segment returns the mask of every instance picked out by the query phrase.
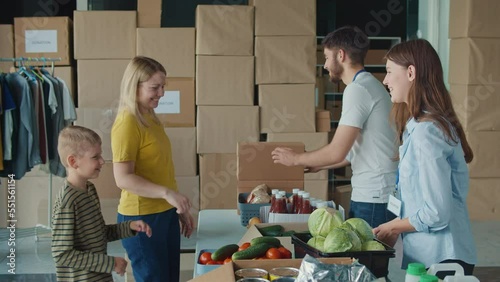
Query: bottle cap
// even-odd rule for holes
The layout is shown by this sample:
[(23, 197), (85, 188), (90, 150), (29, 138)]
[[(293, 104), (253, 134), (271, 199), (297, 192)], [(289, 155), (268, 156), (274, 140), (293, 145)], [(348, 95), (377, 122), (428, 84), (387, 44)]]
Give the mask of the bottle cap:
[(438, 282), (438, 277), (437, 277), (433, 275), (423, 274), (425, 275), (420, 276), (420, 278), (419, 282)]
[(274, 195), (278, 193), (280, 191), (277, 189), (272, 189), (271, 193), (272, 191), (272, 195)]
[(293, 194), (299, 194), (297, 193), (301, 190), (298, 188), (293, 188), (292, 191)]
[(317, 201), (316, 207), (319, 208), (326, 208), (328, 206), (327, 203), (328, 202), (322, 201), (318, 202)]
[(408, 265), (406, 273), (413, 275), (420, 276), (427, 273), (426, 272), (425, 265), (421, 263), (410, 263)]
[(303, 198), (309, 198), (310, 197), (310, 193), (309, 192), (305, 192), (303, 195)]

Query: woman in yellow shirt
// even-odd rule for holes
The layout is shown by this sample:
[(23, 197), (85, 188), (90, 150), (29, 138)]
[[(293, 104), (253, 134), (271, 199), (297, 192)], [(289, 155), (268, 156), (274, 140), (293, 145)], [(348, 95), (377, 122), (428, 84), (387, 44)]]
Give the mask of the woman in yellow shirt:
[(164, 93), (164, 86), (166, 82), (166, 72), (163, 66), (155, 60), (145, 57), (135, 57), (126, 68), (122, 81), (118, 114), (113, 125), (111, 134), (114, 176), (117, 186), (122, 189), (118, 212), (118, 222), (130, 220), (142, 220), (149, 224), (154, 232), (151, 238), (141, 235), (121, 241), (131, 261), (135, 280), (139, 281), (179, 281), (180, 253), (180, 233), (187, 237), (191, 235), (193, 228), (193, 219), (189, 212), (191, 204), (188, 198), (178, 192), (171, 152), (171, 143), (154, 111)]

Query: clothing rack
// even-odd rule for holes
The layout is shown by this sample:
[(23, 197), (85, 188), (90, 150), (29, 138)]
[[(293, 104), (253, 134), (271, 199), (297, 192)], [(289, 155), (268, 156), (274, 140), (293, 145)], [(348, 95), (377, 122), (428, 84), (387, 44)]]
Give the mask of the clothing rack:
[[(48, 194), (48, 226), (41, 224), (36, 224), (35, 227), (23, 229), (23, 230), (16, 233), (17, 237), (24, 237), (35, 236), (35, 240), (38, 241), (39, 239), (39, 235), (50, 232), (51, 228), (52, 208), (52, 175), (53, 174), (49, 173)], [(54, 62), (63, 60), (60, 58), (48, 58), (42, 57), (38, 58), (32, 57), (19, 57), (15, 58), (0, 58), (0, 62), (28, 62), (32, 61), (39, 62), (50, 62), (53, 69), (54, 65)]]

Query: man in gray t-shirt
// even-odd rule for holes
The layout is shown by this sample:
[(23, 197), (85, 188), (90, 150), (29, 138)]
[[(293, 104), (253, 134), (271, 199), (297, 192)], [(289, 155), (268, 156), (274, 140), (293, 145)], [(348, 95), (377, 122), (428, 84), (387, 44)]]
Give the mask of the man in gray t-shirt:
[(323, 41), (324, 53), (326, 61), (324, 67), (329, 73), (331, 82), (343, 81), (347, 86), (343, 94), (342, 112), (338, 127), (331, 143), (322, 148), (314, 151), (297, 154), (285, 148), (276, 148), (272, 153), (272, 157), (275, 163), (280, 163), (288, 166), (297, 165), (305, 166), (309, 172), (315, 172), (323, 169), (338, 168), (351, 164), (353, 173), (351, 181), (353, 187), (349, 217), (356, 217), (365, 219), (373, 228), (381, 224), (393, 219), (394, 215), (387, 210), (387, 206), (389, 195), (394, 189), (396, 182), (397, 161), (393, 160), (397, 150), (396, 136), (395, 132), (389, 123), (390, 112), (392, 106), (389, 94), (381, 83), (369, 73), (364, 70), (364, 61), (369, 45), (369, 41), (365, 34), (357, 27), (342, 27), (327, 35)]

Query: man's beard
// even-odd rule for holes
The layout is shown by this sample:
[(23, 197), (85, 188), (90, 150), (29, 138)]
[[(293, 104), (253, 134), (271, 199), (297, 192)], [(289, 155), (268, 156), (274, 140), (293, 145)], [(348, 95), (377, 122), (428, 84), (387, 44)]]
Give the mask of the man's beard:
[(334, 83), (339, 83), (341, 80), (342, 82), (341, 77), (344, 71), (343, 66), (336, 60), (335, 59), (332, 70), (329, 72), (330, 76), (330, 81)]

